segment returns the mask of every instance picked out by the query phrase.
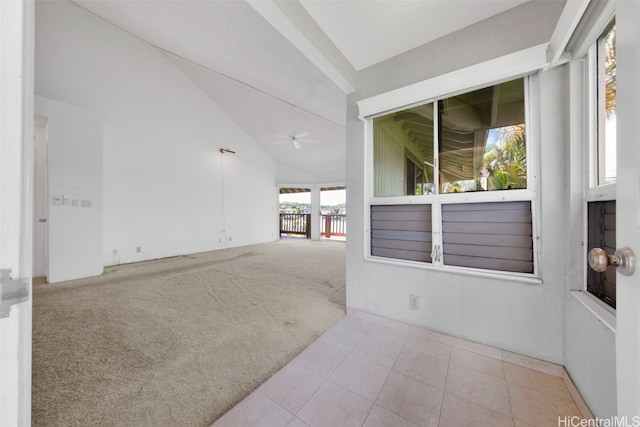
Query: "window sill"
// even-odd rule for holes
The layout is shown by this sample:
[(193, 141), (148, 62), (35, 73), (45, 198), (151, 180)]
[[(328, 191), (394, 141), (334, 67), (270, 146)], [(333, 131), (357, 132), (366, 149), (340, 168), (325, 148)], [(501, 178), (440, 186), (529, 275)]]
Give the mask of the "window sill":
[(616, 330), (616, 315), (610, 311), (601, 304), (596, 298), (591, 296), (587, 291), (570, 291), (570, 294), (599, 320), (615, 334)]
[(401, 267), (408, 267), (449, 274), (463, 275), (484, 278), (509, 281), (535, 285), (543, 284), (542, 279), (529, 274), (523, 274), (504, 272), (497, 272), (489, 270), (483, 270), (461, 267), (435, 265), (426, 263), (379, 257), (369, 255), (365, 257), (365, 262), (372, 262), (386, 264)]

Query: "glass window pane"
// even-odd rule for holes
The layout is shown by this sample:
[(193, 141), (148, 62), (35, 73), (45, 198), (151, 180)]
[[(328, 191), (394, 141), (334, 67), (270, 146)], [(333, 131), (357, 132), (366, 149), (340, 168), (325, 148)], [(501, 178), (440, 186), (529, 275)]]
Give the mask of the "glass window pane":
[(615, 24), (598, 40), (598, 185), (611, 184), (616, 182), (616, 45)]
[(438, 102), (439, 124), (439, 162), (440, 192), (444, 193), (514, 189), (526, 188), (526, 145), (524, 80), (522, 78), (442, 100)]
[(373, 120), (373, 127), (374, 197), (433, 194), (434, 190), (433, 180), (434, 174), (434, 144), (433, 103), (420, 106), (379, 117)]
[[(587, 204), (588, 234), (588, 248), (603, 248), (609, 255), (613, 255), (616, 249), (616, 200), (604, 201), (590, 202)], [(616, 309), (616, 270), (614, 266), (610, 266), (603, 272), (597, 272), (587, 266), (587, 290), (601, 300), (613, 308)]]

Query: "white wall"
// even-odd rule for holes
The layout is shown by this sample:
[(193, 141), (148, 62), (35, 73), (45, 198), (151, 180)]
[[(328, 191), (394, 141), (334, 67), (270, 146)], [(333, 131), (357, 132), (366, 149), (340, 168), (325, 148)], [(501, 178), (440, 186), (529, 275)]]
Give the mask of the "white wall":
[[(35, 113), (48, 119), (47, 127), (48, 141), (48, 198), (49, 262), (48, 279), (50, 283), (98, 275), (103, 272), (102, 255), (103, 238), (102, 234), (103, 218), (103, 164), (102, 121), (100, 115), (93, 111), (36, 95), (35, 104)], [(83, 200), (91, 201), (91, 207), (80, 207)], [(76, 201), (77, 206), (73, 206), (72, 200)], [(54, 197), (60, 201), (54, 204)]]
[(616, 415), (617, 411), (615, 333), (601, 322), (574, 297), (568, 295), (566, 309), (566, 361), (565, 366), (567, 370), (593, 414), (600, 418), (608, 418)]
[[(541, 125), (540, 148), (544, 157), (541, 209), (541, 251), (540, 268), (543, 284), (529, 284), (503, 279), (490, 279), (388, 264), (364, 260), (366, 248), (365, 220), (366, 214), (363, 124), (357, 118), (356, 101), (438, 75), (548, 41), (563, 5), (559, 2), (531, 2), (360, 72), (358, 92), (348, 97), (347, 151), (347, 202), (349, 206), (349, 238), (347, 242), (347, 306), (356, 309), (430, 328), (519, 353), (559, 363), (564, 363), (565, 230), (565, 218), (562, 214), (566, 180), (564, 168), (555, 168), (566, 163), (564, 116), (567, 110), (562, 89), (566, 82), (566, 71), (563, 67), (540, 75)], [(417, 311), (409, 310), (409, 294), (420, 295), (421, 308)]]
[[(277, 238), (277, 189), (275, 183), (276, 166), (274, 160), (212, 100), (208, 97), (163, 54), (151, 46), (69, 2), (38, 2), (36, 8), (36, 93), (99, 112), (103, 116), (104, 164), (104, 216), (102, 262), (107, 265), (270, 241)], [(219, 147), (229, 147), (238, 154), (220, 154)], [(136, 247), (141, 247), (142, 253), (136, 253)]]

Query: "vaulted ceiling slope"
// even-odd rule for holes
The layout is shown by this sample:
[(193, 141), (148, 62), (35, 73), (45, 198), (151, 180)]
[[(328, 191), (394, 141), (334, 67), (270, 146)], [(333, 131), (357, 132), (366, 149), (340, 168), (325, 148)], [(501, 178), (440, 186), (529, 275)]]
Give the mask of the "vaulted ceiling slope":
[[(523, 4), (525, 0), (406, 1), (402, 0), (349, 1), (345, 0), (231, 0), (169, 0), (143, 1), (73, 0), (74, 3), (164, 51), (174, 63), (282, 164), (305, 173), (312, 182), (344, 181), (345, 151), (346, 95), (356, 90), (358, 71), (373, 65), (487, 18)], [(309, 132), (309, 138), (320, 142), (297, 149), (291, 144), (275, 145), (281, 138), (275, 134), (288, 135), (296, 131)]]

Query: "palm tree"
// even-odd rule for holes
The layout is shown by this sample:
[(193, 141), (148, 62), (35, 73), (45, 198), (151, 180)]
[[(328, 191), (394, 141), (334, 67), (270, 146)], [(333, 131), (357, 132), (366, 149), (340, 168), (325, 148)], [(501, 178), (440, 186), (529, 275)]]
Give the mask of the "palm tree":
[(519, 124), (498, 129), (500, 139), (494, 146), (489, 148), (485, 154), (484, 159), (484, 169), (487, 173), (488, 179), (488, 190), (513, 189), (517, 189), (526, 188), (526, 145), (525, 124)]

